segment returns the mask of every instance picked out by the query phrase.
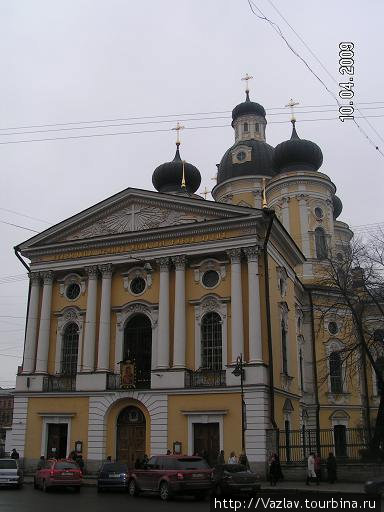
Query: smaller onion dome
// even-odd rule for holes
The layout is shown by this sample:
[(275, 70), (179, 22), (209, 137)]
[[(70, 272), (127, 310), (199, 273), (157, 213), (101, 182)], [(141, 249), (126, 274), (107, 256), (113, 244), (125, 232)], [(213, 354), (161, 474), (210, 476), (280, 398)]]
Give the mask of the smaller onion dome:
[(336, 220), (340, 215), (343, 209), (343, 205), (342, 202), (338, 196), (334, 195), (332, 196), (333, 210), (333, 219)]
[(192, 194), (196, 192), (200, 185), (201, 181), (201, 175), (198, 169), (193, 165), (181, 159), (179, 149), (180, 143), (176, 142), (177, 149), (174, 159), (170, 162), (163, 163), (156, 168), (152, 176), (152, 181), (153, 185), (157, 191), (165, 193), (181, 193), (186, 192)]
[(249, 91), (246, 91), (246, 101), (239, 104), (233, 109), (232, 114), (232, 127), (235, 120), (242, 115), (246, 115), (251, 114), (260, 116), (265, 117), (266, 113), (264, 107), (258, 103), (250, 101), (249, 95)]
[(276, 146), (274, 153), (274, 164), (277, 169), (282, 172), (287, 171), (305, 170), (306, 171), (317, 171), (323, 163), (323, 155), (319, 146), (313, 142), (305, 139), (300, 139), (296, 131), (295, 124), (295, 120), (292, 120), (292, 134), (290, 140), (285, 141)]
[[(276, 175), (273, 165), (273, 158), (274, 148), (265, 142), (257, 140), (249, 139), (251, 140), (239, 141), (226, 151), (218, 166), (217, 183), (220, 183), (228, 179), (245, 176), (268, 176), (272, 177)], [(238, 159), (234, 160), (233, 156), (237, 151), (244, 156), (244, 148), (249, 148), (250, 154), (250, 159), (245, 161)]]

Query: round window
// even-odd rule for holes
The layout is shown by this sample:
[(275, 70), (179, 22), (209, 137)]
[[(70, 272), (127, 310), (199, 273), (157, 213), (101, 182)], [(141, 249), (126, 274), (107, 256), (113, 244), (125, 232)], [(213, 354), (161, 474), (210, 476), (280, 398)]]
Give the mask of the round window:
[(236, 156), (239, 161), (241, 161), (245, 160), (246, 156), (246, 153), (243, 151), (239, 151), (241, 152), (238, 152)]
[(219, 275), (216, 271), (212, 270), (208, 270), (203, 274), (202, 281), (203, 285), (208, 288), (212, 288), (214, 287), (218, 284), (219, 280)]
[(132, 293), (136, 295), (141, 294), (145, 289), (146, 285), (146, 281), (141, 277), (136, 277), (131, 281), (130, 288)]
[(315, 212), (315, 216), (319, 219), (323, 218), (323, 212), (322, 208), (318, 207), (316, 207), (314, 211)]
[(71, 283), (67, 286), (66, 291), (66, 296), (69, 300), (73, 300), (77, 299), (80, 294), (81, 291), (80, 286), (78, 283)]
[(328, 328), (329, 332), (333, 335), (337, 334), (339, 330), (337, 323), (333, 321), (331, 321), (330, 323), (329, 321)]

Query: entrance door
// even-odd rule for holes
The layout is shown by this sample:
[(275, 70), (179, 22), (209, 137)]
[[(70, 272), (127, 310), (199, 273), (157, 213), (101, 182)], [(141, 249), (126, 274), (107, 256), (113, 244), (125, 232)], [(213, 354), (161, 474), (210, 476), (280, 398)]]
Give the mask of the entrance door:
[(134, 467), (136, 459), (142, 459), (145, 453), (145, 441), (146, 429), (145, 418), (143, 414), (138, 408), (130, 406), (124, 409), (119, 415), (117, 422), (117, 448), (116, 459), (126, 463), (130, 468)]
[(347, 448), (346, 431), (346, 427), (343, 425), (336, 425), (335, 424), (334, 429), (335, 452), (336, 457), (346, 457), (347, 455)]
[(210, 465), (215, 465), (220, 449), (219, 427), (219, 423), (193, 423), (194, 433), (194, 453), (198, 453), (200, 456), (204, 456)]
[(66, 458), (67, 454), (67, 444), (68, 424), (47, 424), (48, 432), (47, 451), (46, 458)]

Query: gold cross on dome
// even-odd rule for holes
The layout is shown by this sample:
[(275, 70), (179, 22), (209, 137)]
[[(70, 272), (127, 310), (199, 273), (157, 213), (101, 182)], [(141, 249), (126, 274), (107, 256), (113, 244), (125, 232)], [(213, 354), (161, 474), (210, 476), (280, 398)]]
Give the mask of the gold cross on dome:
[(208, 190), (206, 186), (203, 191), (202, 190), (201, 195), (205, 196), (204, 197), (204, 199), (207, 199), (207, 196), (211, 191)]
[(295, 101), (291, 98), (288, 103), (285, 107), (289, 107), (291, 111), (291, 120), (294, 121), (296, 120), (294, 112), (294, 107), (300, 104), (299, 103)]
[(176, 127), (173, 127), (172, 130), (176, 131), (177, 135), (177, 137), (176, 144), (180, 144), (180, 138), (179, 134), (180, 130), (184, 129), (185, 127), (179, 124), (181, 123), (177, 122)]
[(241, 78), (242, 81), (246, 81), (246, 92), (249, 92), (249, 85), (248, 81), (254, 78), (253, 77), (253, 76), (248, 75), (248, 74), (247, 72), (245, 76)]

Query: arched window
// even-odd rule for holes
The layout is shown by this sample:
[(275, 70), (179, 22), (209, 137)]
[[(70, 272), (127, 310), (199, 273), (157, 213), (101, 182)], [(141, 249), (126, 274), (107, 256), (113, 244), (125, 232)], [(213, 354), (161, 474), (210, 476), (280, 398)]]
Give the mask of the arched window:
[(245, 122), (244, 125), (244, 132), (248, 132), (249, 131), (249, 127), (247, 122)]
[(315, 229), (315, 240), (316, 252), (317, 258), (321, 260), (327, 258), (328, 253), (327, 249), (327, 245), (325, 233), (323, 228), (319, 227)]
[(67, 375), (75, 375), (77, 372), (78, 348), (79, 335), (78, 328), (77, 324), (71, 323), (66, 326), (64, 333), (62, 348), (61, 369), (61, 373)]
[(282, 353), (282, 372), (286, 375), (288, 375), (288, 370), (287, 349), (287, 334), (286, 330), (285, 323), (283, 320), (281, 323), (281, 333)]
[(214, 370), (222, 370), (222, 324), (220, 315), (215, 312), (208, 312), (203, 318), (201, 322), (201, 367)]
[(332, 351), (329, 357), (329, 368), (331, 391), (333, 393), (342, 393), (343, 389), (342, 374), (342, 361), (341, 356), (339, 351)]

